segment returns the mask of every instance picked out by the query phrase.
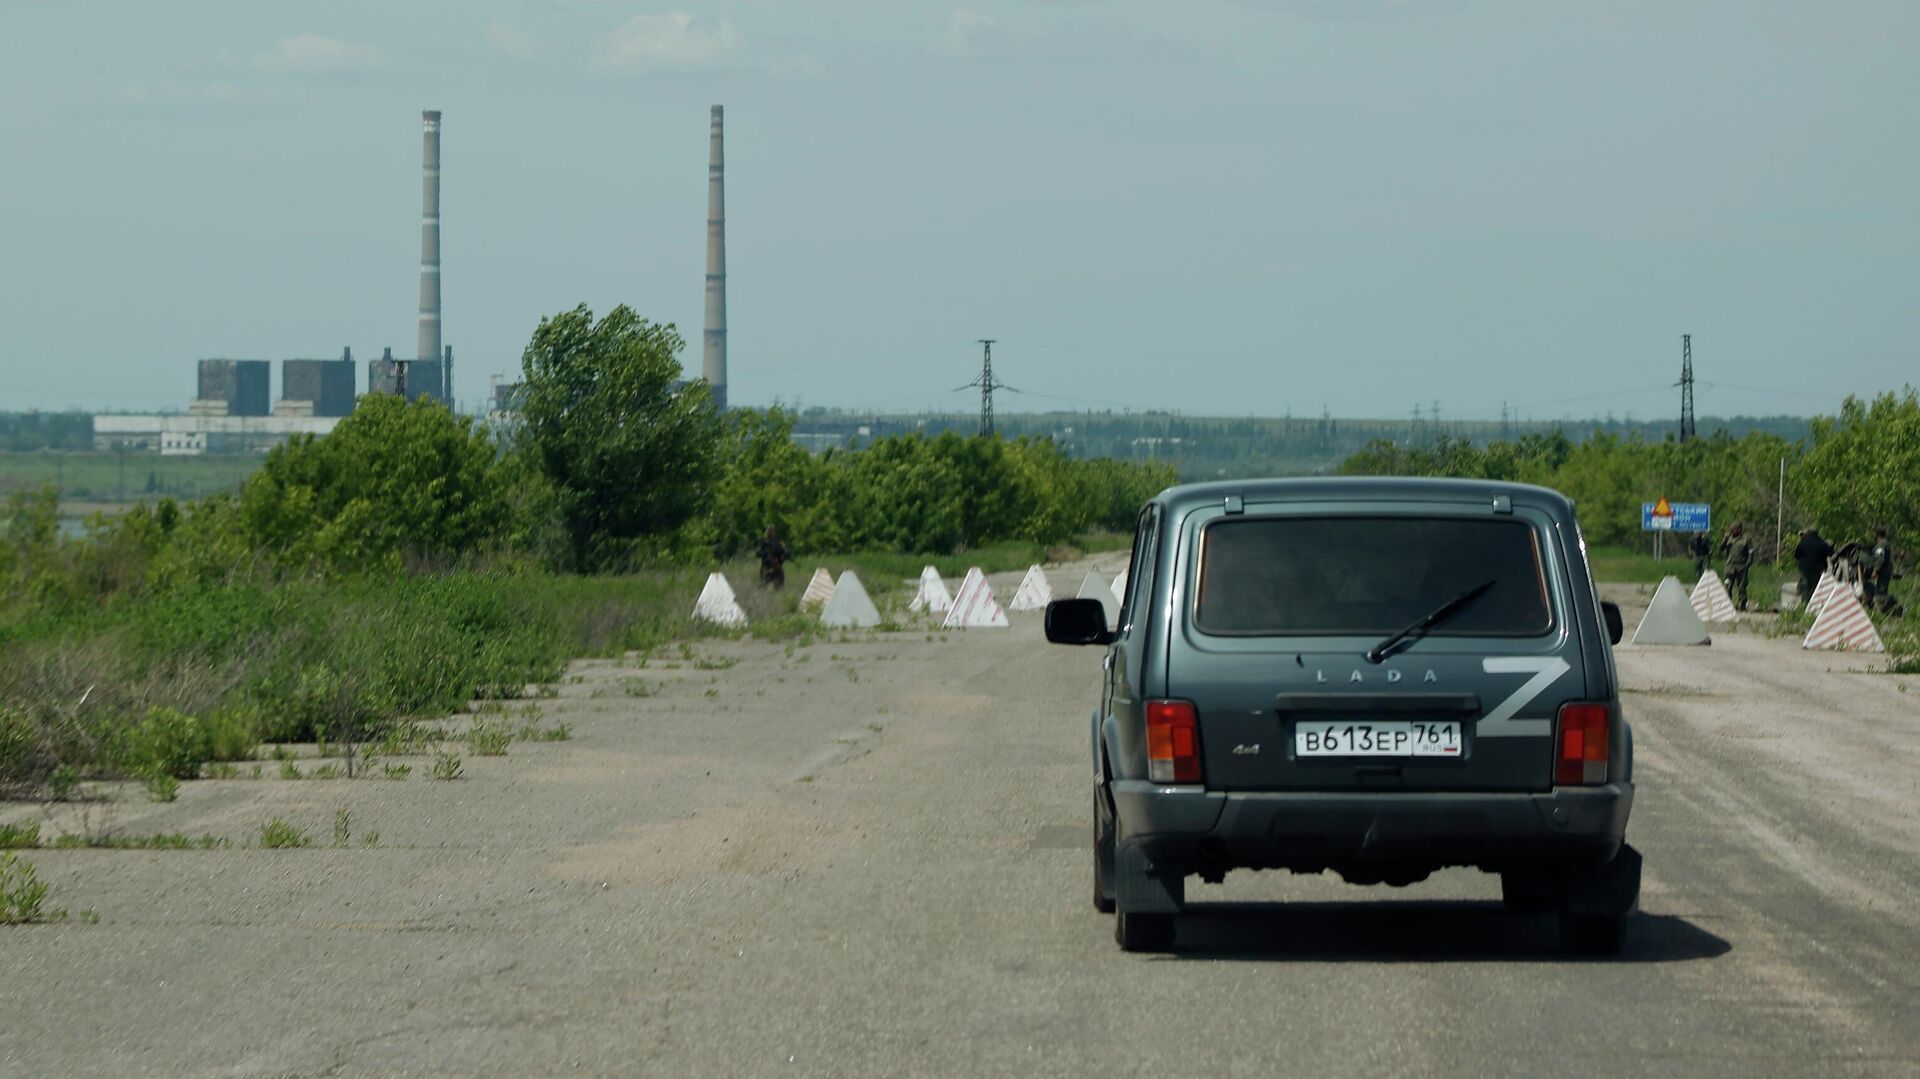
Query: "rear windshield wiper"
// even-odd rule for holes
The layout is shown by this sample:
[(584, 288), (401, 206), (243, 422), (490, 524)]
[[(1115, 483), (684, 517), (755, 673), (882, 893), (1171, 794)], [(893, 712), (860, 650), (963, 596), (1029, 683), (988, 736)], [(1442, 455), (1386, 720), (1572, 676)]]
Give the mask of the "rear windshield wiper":
[(1420, 635), (1462, 610), (1494, 586), (1496, 580), (1489, 580), (1475, 586), (1447, 601), (1430, 613), (1378, 643), (1364, 655), (1368, 661), (1377, 664), (1383, 662), (1393, 648), (1405, 640)]

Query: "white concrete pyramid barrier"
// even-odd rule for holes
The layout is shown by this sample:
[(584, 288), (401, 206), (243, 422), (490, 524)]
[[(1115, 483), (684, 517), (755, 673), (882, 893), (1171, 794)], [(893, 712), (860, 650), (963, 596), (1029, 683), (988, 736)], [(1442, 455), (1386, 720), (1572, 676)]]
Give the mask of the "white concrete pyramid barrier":
[(1668, 576), (1662, 580), (1631, 642), (1636, 645), (1706, 645), (1712, 643), (1706, 624), (1695, 611), (1684, 588), (1676, 577)]
[(942, 578), (934, 566), (928, 565), (923, 569), (916, 593), (909, 605), (909, 611), (943, 614), (951, 608), (953, 601)]
[(1040, 566), (1036, 564), (1030, 567), (1017, 589), (1007, 609), (1014, 611), (1024, 611), (1041, 610), (1052, 600), (1052, 593), (1048, 582)]
[(1885, 652), (1885, 647), (1860, 600), (1847, 587), (1835, 587), (1803, 642), (1803, 649), (1826, 650), (1845, 650), (1865, 652)]
[(799, 608), (803, 610), (824, 607), (834, 593), (834, 581), (823, 566), (815, 570), (799, 602)]
[(1089, 570), (1085, 576), (1077, 593), (1077, 598), (1088, 599), (1096, 599), (1101, 602), (1108, 624), (1112, 625), (1118, 613), (1118, 602), (1109, 582), (1097, 570)]
[(1005, 612), (996, 599), (981, 570), (977, 566), (970, 568), (955, 597), (942, 627), (948, 629), (979, 628), (1003, 628), (1009, 625)]
[(1711, 569), (1707, 569), (1697, 583), (1690, 597), (1690, 602), (1697, 615), (1705, 622), (1736, 622), (1738, 617), (1731, 597), (1718, 575)]
[(1836, 577), (1829, 571), (1823, 571), (1814, 591), (1808, 602), (1807, 609), (1809, 613), (1817, 615), (1823, 608), (1827, 601), (1840, 586)]
[(734, 592), (724, 575), (714, 571), (709, 576), (697, 601), (693, 614), (694, 619), (735, 627), (747, 625), (747, 617), (739, 605)]
[(872, 627), (881, 624), (880, 615), (857, 575), (851, 569), (843, 572), (833, 587), (831, 596), (823, 609), (820, 620), (821, 625), (834, 628)]
[(1128, 579), (1128, 569), (1124, 567), (1114, 581), (1112, 587), (1112, 594), (1117, 603), (1124, 604)]

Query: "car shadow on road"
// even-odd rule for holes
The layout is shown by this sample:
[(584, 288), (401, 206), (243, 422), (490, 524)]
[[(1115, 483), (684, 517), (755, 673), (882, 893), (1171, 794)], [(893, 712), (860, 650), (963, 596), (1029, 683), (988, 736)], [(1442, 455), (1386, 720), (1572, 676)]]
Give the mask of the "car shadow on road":
[(1625, 963), (1673, 962), (1719, 958), (1733, 949), (1728, 941), (1676, 915), (1638, 913), (1628, 920), (1624, 947), (1618, 956), (1575, 957), (1560, 944), (1557, 916), (1510, 914), (1497, 902), (1373, 901), (1333, 903), (1193, 903), (1178, 918), (1173, 958), (1318, 961), (1327, 962), (1517, 962), (1574, 960)]

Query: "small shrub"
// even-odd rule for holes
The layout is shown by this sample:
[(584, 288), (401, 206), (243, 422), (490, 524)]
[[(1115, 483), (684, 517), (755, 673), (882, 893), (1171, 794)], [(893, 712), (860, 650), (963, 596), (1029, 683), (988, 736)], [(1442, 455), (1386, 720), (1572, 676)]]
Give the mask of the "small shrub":
[(505, 755), (513, 736), (512, 730), (504, 723), (498, 724), (475, 722), (467, 733), (466, 740), (469, 751), (476, 756), (496, 756)]
[(449, 781), (457, 779), (462, 771), (462, 759), (456, 754), (449, 752), (442, 752), (437, 757), (432, 769), (434, 779)]
[(122, 731), (115, 752), (116, 763), (129, 774), (144, 777), (192, 778), (198, 775), (201, 765), (211, 757), (211, 741), (206, 728), (194, 717), (169, 707), (155, 707), (148, 710), (143, 719)]
[(34, 866), (11, 852), (0, 854), (0, 924), (18, 925), (40, 920), (43, 915), (43, 904), (47, 890), (46, 885), (38, 880)]
[(153, 773), (145, 777), (144, 783), (147, 794), (152, 802), (167, 803), (177, 800), (181, 782), (171, 774), (163, 773)]
[(18, 825), (0, 825), (0, 849), (31, 849), (39, 846), (40, 830), (38, 822), (28, 822)]
[(303, 778), (303, 773), (290, 757), (282, 760), (279, 775), (282, 780), (298, 780)]
[(79, 783), (79, 773), (77, 767), (70, 763), (60, 765), (53, 770), (48, 781), (50, 798), (55, 801), (69, 801), (77, 791)]
[(289, 849), (307, 847), (310, 843), (310, 838), (302, 831), (278, 818), (275, 818), (263, 825), (260, 844), (265, 849)]

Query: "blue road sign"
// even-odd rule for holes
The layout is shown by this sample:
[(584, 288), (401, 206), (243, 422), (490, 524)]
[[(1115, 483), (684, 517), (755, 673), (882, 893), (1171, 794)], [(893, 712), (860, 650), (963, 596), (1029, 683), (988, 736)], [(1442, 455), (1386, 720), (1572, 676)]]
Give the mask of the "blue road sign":
[(1670, 515), (1656, 516), (1655, 511), (1658, 504), (1649, 502), (1642, 505), (1642, 531), (1711, 532), (1710, 503), (1669, 503)]

